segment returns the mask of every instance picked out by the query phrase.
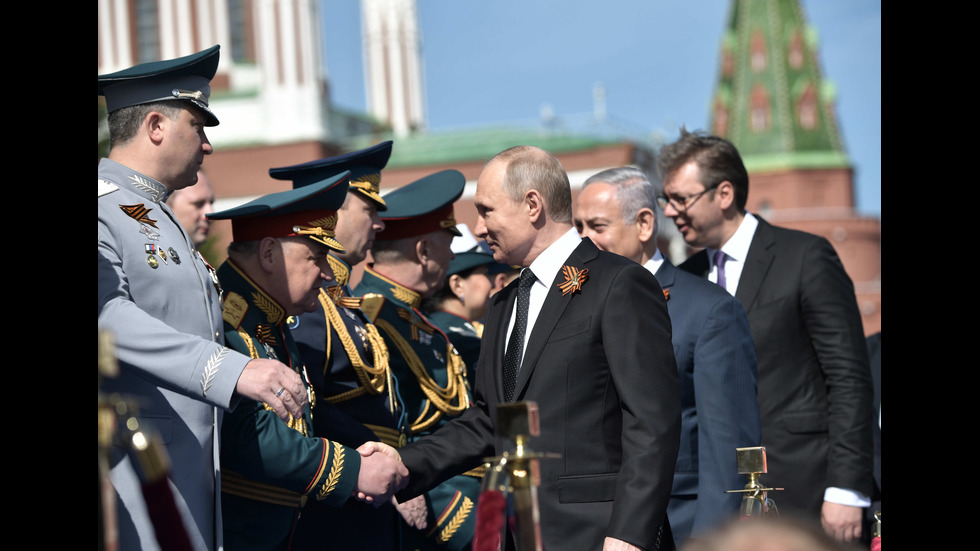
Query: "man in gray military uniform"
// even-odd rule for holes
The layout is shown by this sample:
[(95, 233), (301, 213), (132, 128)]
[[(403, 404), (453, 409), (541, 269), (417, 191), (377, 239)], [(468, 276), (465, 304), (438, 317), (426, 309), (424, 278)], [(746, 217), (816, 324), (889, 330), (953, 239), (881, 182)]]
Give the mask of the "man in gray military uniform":
[[(194, 184), (204, 158), (213, 151), (203, 129), (219, 122), (208, 106), (210, 83), (218, 65), (218, 45), (201, 52), (173, 60), (147, 63), (99, 77), (99, 96), (104, 96), (109, 114), (110, 154), (98, 164), (99, 328), (113, 334), (119, 363), (119, 375), (103, 382), (101, 391), (125, 396), (138, 403), (140, 424), (159, 432), (171, 460), (170, 487), (190, 543), (196, 549), (217, 549), (222, 546), (220, 504), (216, 490), (219, 468), (217, 439), (223, 411), (233, 408), (241, 396), (268, 403), (282, 420), (301, 415), (309, 399), (300, 375), (274, 359), (253, 359), (223, 347), (220, 289), (214, 273), (164, 202), (171, 192)], [(110, 478), (116, 493), (119, 549), (158, 550), (152, 515), (142, 495), (140, 472), (124, 448), (113, 449)]]

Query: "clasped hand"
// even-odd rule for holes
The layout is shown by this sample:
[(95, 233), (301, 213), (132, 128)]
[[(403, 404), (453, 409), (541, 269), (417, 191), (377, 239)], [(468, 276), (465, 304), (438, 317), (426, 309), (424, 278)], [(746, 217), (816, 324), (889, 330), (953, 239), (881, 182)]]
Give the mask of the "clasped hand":
[(356, 448), (361, 457), (361, 464), (356, 488), (354, 494), (359, 500), (371, 503), (376, 507), (388, 502), (394, 494), (407, 486), (409, 473), (406, 467), (402, 463), (398, 452), (392, 447), (381, 442), (369, 441)]

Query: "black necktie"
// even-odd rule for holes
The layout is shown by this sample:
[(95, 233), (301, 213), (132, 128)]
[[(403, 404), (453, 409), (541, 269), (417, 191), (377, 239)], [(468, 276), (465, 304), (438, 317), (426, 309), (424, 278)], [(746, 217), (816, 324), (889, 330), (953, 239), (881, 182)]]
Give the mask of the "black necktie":
[(503, 371), (504, 395), (505, 402), (510, 402), (515, 391), (517, 374), (521, 363), (528, 314), (530, 289), (536, 279), (531, 270), (526, 268), (521, 272), (518, 291), (515, 323), (509, 339), (505, 355)]

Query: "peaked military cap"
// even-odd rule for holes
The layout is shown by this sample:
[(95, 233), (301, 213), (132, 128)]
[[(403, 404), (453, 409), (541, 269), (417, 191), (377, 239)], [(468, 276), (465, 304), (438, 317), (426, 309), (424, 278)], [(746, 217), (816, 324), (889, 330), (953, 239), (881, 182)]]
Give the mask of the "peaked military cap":
[(447, 272), (447, 276), (460, 273), (479, 266), (487, 265), (488, 267), (496, 263), (492, 255), (481, 251), (470, 251), (466, 252), (456, 253), (454, 259), (450, 261), (449, 268)]
[(331, 178), (307, 186), (270, 194), (236, 207), (219, 212), (207, 214), (207, 218), (213, 220), (232, 220), (233, 241), (253, 241), (268, 237), (283, 237), (306, 236), (341, 253), (345, 252), (344, 246), (334, 239), (338, 210), (343, 204), (347, 194), (349, 173), (345, 171)]
[(111, 74), (99, 75), (98, 80), (99, 96), (105, 96), (107, 111), (111, 113), (122, 108), (160, 101), (188, 101), (203, 111), (206, 117), (205, 126), (217, 126), (220, 122), (209, 108), (210, 82), (216, 72), (219, 59), (219, 44), (210, 48), (197, 53), (174, 59), (144, 63)]
[(453, 204), (462, 194), (465, 184), (465, 178), (459, 171), (449, 169), (432, 174), (388, 193), (384, 196), (388, 207), (382, 217), (386, 227), (379, 235), (380, 240), (391, 240), (412, 237), (444, 229), (456, 236), (462, 235), (456, 227)]
[(377, 205), (378, 211), (383, 211), (387, 208), (385, 200), (380, 195), (381, 170), (385, 167), (391, 155), (393, 142), (389, 140), (368, 148), (302, 164), (269, 169), (270, 177), (282, 180), (292, 180), (294, 188), (305, 186), (346, 170), (350, 172), (350, 192), (357, 191)]

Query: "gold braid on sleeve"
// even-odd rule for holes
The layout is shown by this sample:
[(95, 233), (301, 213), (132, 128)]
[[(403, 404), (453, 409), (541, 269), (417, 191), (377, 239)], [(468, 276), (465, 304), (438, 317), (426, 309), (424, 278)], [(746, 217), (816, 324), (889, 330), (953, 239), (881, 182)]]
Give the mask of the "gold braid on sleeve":
[(458, 415), (469, 406), (465, 376), (458, 364), (459, 360), (458, 355), (450, 354), (448, 358), (456, 358), (456, 362), (447, 358), (447, 384), (445, 388), (440, 387), (433, 379), (406, 339), (386, 320), (379, 319), (374, 323), (392, 340), (418, 381), (419, 385), (429, 402), (419, 416), (410, 426), (412, 433), (416, 434), (432, 427), (444, 414), (454, 416)]

